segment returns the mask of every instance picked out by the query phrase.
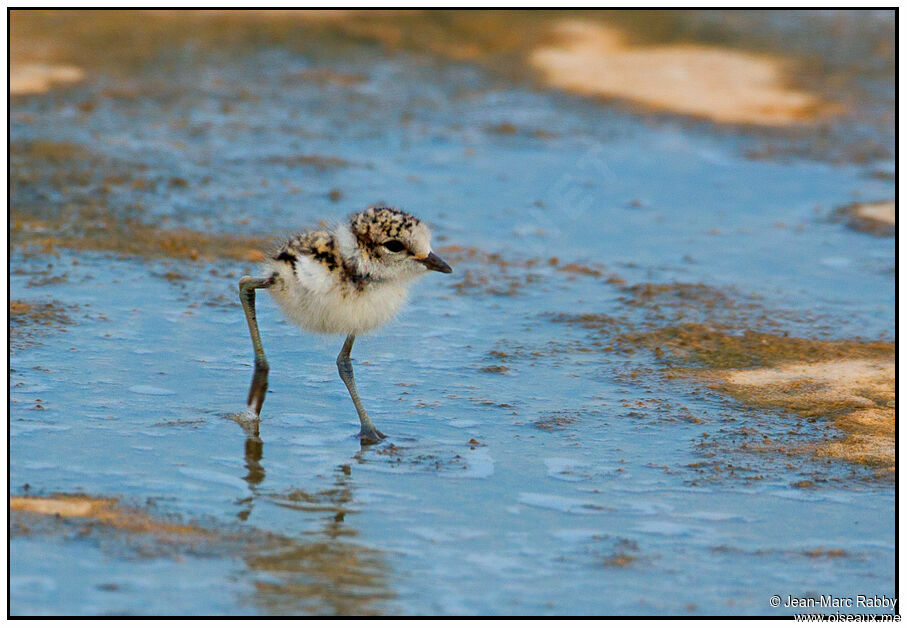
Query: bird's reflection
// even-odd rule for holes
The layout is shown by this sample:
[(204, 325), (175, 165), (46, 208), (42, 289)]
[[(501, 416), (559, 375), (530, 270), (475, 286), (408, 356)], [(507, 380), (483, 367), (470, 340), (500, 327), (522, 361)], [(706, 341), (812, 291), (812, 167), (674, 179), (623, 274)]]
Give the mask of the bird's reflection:
[[(246, 438), (244, 445), (244, 459), (246, 474), (243, 478), (249, 487), (250, 495), (235, 502), (245, 507), (236, 515), (240, 520), (247, 521), (253, 509), (255, 500), (258, 495), (258, 488), (267, 475), (263, 463), (263, 441), (260, 435), (260, 419), (246, 414), (236, 414), (230, 416), (244, 431)], [(350, 466), (346, 464), (338, 467), (340, 474), (337, 485), (346, 486), (350, 471)], [(352, 457), (361, 464), (363, 453), (370, 449), (372, 445), (368, 443), (361, 443), (359, 451)], [(339, 498), (349, 502), (350, 492), (348, 487)], [(335, 517), (337, 522), (343, 522), (344, 512), (339, 509)]]
[[(298, 488), (281, 492), (260, 492), (260, 487), (266, 476), (259, 420), (245, 415), (235, 415), (231, 417), (244, 430), (244, 478), (251, 494), (236, 503), (244, 507), (237, 516), (243, 521), (248, 520), (257, 498), (290, 510), (322, 517), (318, 531), (297, 539), (276, 534), (258, 534), (255, 542), (242, 556), (252, 575), (254, 587), (250, 600), (264, 612), (282, 615), (302, 613), (306, 614), (365, 615), (380, 613), (386, 602), (394, 597), (385, 577), (388, 569), (380, 552), (351, 541), (358, 533), (347, 521), (347, 514), (354, 512), (352, 471), (350, 463), (336, 466), (332, 484), (325, 488), (307, 490)], [(367, 445), (353, 457), (358, 460)]]
[(263, 455), (263, 442), (260, 436), (260, 419), (237, 414), (234, 419), (242, 428), (246, 436), (244, 447), (244, 460), (247, 473), (243, 478), (249, 487), (250, 493), (248, 497), (241, 499), (236, 503), (245, 507), (236, 515), (240, 520), (246, 521), (251, 513), (253, 508), (258, 486), (262, 483), (266, 476), (266, 472), (262, 463)]

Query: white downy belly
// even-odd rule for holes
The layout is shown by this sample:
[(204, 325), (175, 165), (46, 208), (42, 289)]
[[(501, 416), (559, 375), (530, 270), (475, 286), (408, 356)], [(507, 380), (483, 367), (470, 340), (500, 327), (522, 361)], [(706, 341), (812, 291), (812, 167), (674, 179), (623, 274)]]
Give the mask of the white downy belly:
[(270, 291), (288, 319), (305, 330), (320, 333), (359, 334), (378, 328), (392, 319), (406, 299), (407, 287), (404, 283), (391, 282), (372, 285), (361, 291), (352, 290), (344, 291), (335, 282), (334, 276), (317, 263), (303, 258), (297, 261), (295, 276), (288, 264), (274, 265), (271, 271), (277, 271), (283, 280), (277, 283)]

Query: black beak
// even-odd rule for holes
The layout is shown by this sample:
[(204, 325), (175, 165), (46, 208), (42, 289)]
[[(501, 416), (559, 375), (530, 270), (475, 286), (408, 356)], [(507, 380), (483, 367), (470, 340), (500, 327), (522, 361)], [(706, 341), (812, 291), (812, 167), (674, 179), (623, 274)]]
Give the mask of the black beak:
[(430, 252), (427, 256), (420, 259), (418, 258), (415, 260), (424, 265), (427, 269), (444, 273), (452, 273), (452, 268), (443, 260), (433, 252)]

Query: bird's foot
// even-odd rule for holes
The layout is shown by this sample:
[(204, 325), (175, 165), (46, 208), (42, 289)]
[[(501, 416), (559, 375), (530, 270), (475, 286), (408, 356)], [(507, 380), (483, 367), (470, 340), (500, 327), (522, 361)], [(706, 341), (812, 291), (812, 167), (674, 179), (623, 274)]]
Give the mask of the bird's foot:
[(358, 435), (360, 439), (361, 444), (375, 444), (386, 438), (386, 435), (375, 428), (369, 429), (363, 428)]

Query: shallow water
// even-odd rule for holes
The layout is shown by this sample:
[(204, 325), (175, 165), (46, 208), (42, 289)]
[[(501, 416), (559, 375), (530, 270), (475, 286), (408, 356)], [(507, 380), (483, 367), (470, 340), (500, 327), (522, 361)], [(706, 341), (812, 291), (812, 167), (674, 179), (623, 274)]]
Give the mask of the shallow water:
[[(474, 261), (454, 263), (456, 275), (425, 277), (397, 322), (357, 343), (353, 353), (359, 390), (388, 442), (359, 451), (356, 416), (333, 364), (341, 340), (306, 336), (284, 323), (270, 298), (259, 298), (260, 325), (273, 372), (257, 443), (232, 416), (243, 407), (252, 353), (234, 285), (249, 264), (153, 261), (65, 250), (59, 257), (13, 252), (11, 298), (75, 305), (67, 331), (45, 333), (11, 355), (10, 482), (13, 492), (107, 495), (217, 529), (271, 532), (293, 542), (289, 557), (210, 551), (138, 556), (128, 539), (111, 543), (105, 536), (23, 535), (11, 538), (11, 614), (177, 613), (638, 614), (790, 614), (768, 605), (770, 595), (894, 595), (894, 496), (891, 484), (861, 481), (842, 463), (762, 456), (727, 447), (714, 459), (704, 455), (703, 436), (752, 426), (775, 438), (787, 433), (790, 418), (748, 411), (685, 380), (664, 381), (653, 357), (591, 351), (584, 330), (553, 321), (552, 314), (610, 313), (621, 306), (619, 287), (594, 276), (560, 272), (545, 263), (517, 270), (518, 289)], [(105, 200), (109, 211), (139, 202), (146, 220), (219, 232), (280, 234), (384, 200), (429, 220), (443, 244), (476, 247), (509, 260), (548, 259), (601, 265), (628, 281), (702, 283), (757, 295), (763, 308), (788, 312), (780, 326), (796, 336), (894, 338), (894, 240), (859, 234), (826, 220), (831, 209), (852, 201), (893, 198), (893, 182), (867, 176), (867, 166), (746, 160), (748, 138), (665, 120), (653, 123), (572, 97), (502, 85), (474, 69), (402, 55), (390, 59), (351, 55), (333, 69), (367, 78), (349, 87), (293, 80), (311, 61), (275, 48), (228, 58), (177, 51), (162, 66), (190, 57), (182, 72), (125, 85), (102, 77), (73, 90), (13, 101), (12, 115), (30, 114), (32, 122), (11, 125), (11, 141), (46, 140), (84, 145), (104, 163), (143, 165), (140, 176), (153, 185), (115, 187)], [(298, 550), (348, 565), (333, 597), (306, 584), (325, 570)], [(349, 163), (318, 168), (292, 162), (298, 155), (323, 155)], [(491, 287), (456, 286), (466, 271), (490, 274)], [(726, 468), (703, 480), (694, 470), (704, 459)], [(28, 286), (49, 264), (61, 281)], [(793, 487), (803, 477), (828, 479), (812, 490)], [(98, 96), (113, 87), (139, 95), (121, 99)], [(621, 310), (632, 322), (646, 319), (644, 307)], [(501, 122), (517, 126), (514, 135), (490, 131)], [(86, 99), (98, 99), (90, 114), (75, 106)], [(795, 439), (824, 434), (821, 423)], [(187, 180), (186, 187), (165, 185), (175, 176)], [(336, 187), (344, 196), (337, 204), (327, 194)], [(175, 268), (189, 279), (166, 279)]]

